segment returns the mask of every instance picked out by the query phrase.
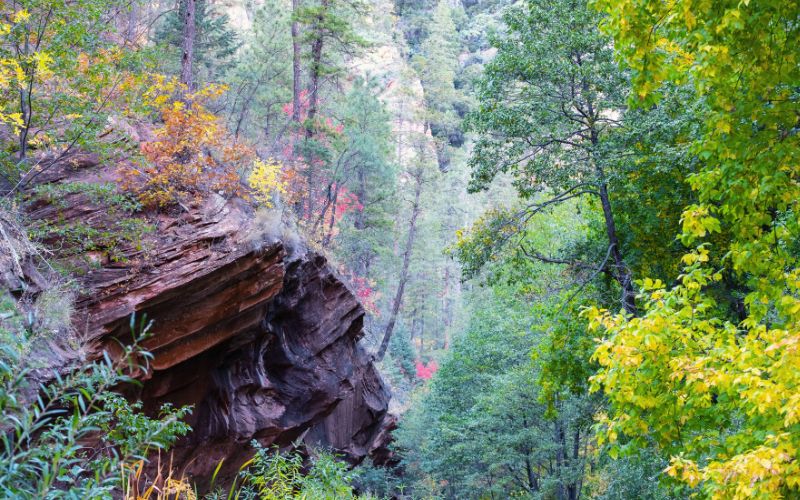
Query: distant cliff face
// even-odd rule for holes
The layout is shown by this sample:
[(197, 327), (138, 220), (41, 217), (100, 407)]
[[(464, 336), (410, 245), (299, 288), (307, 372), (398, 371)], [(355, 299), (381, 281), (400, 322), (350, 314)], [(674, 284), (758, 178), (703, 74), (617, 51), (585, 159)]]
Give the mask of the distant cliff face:
[[(141, 377), (143, 383), (132, 396), (143, 401), (147, 412), (155, 412), (164, 402), (195, 407), (189, 422), (194, 430), (173, 449), (173, 465), (196, 477), (208, 476), (222, 459), (231, 473), (253, 454), (249, 444), (254, 438), (264, 445), (287, 445), (301, 437), (313, 443), (337, 448), (355, 462), (385, 446), (389, 392), (360, 344), (364, 311), (354, 296), (334, 274), (323, 257), (312, 252), (289, 260), (280, 241), (253, 243), (249, 237), (253, 218), (246, 202), (214, 195), (174, 213), (150, 216), (156, 230), (143, 236), (141, 241), (118, 244), (114, 258), (80, 254), (72, 259), (92, 260), (79, 275), (81, 291), (73, 321), (90, 359), (116, 350), (119, 342), (129, 342), (131, 313), (153, 320), (152, 334), (142, 345), (154, 355), (151, 371)], [(115, 214), (95, 198), (79, 191), (61, 196), (57, 203), (30, 195), (26, 210), (33, 221), (56, 221), (104, 230), (113, 226)], [(67, 183), (107, 181), (112, 174), (87, 157), (81, 164), (42, 174), (39, 184), (57, 188)]]

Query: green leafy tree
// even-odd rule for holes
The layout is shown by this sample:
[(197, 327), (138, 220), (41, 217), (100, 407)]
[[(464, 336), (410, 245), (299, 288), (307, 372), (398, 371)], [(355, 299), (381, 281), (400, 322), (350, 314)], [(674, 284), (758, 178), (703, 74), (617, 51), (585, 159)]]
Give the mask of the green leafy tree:
[[(626, 78), (614, 61), (612, 46), (597, 26), (601, 15), (590, 10), (583, 0), (547, 0), (527, 3), (508, 11), (505, 17), (508, 32), (492, 40), (498, 55), (485, 67), (485, 74), (478, 84), (479, 108), (470, 117), (471, 128), (480, 134), (470, 164), (473, 168), (472, 190), (484, 189), (501, 171), (513, 174), (519, 194), (529, 203), (509, 221), (525, 221), (555, 205), (575, 198), (588, 197), (601, 206), (606, 241), (593, 266), (600, 272), (607, 272), (616, 280), (621, 290), (621, 305), (629, 315), (636, 312), (635, 295), (630, 268), (624, 258), (609, 186), (618, 181), (614, 158), (624, 151), (624, 146), (615, 142), (613, 133), (623, 119)], [(533, 248), (528, 255), (541, 261), (565, 262), (573, 259), (542, 255)]]
[[(681, 240), (690, 250), (680, 259), (684, 270), (674, 287), (649, 278), (644, 280), (642, 317), (628, 318), (593, 309), (588, 316), (605, 334), (594, 356), (603, 367), (593, 381), (613, 403), (604, 435), (609, 441), (622, 440), (629, 449), (642, 445), (646, 436), (655, 440), (672, 462), (666, 472), (711, 498), (783, 498), (796, 496), (800, 490), (800, 439), (799, 356), (800, 322), (797, 203), (800, 188), (796, 158), (800, 145), (797, 133), (800, 104), (795, 83), (800, 80), (797, 49), (800, 33), (796, 22), (800, 7), (795, 1), (739, 2), (653, 1), (601, 0), (595, 4), (609, 15), (605, 24), (634, 78), (633, 104), (648, 105), (658, 101), (664, 83), (690, 84), (707, 104), (700, 136), (692, 148), (705, 164), (688, 179), (699, 200), (683, 210)], [(712, 293), (728, 271), (744, 285), (741, 315), (733, 318)]]
[[(96, 136), (106, 124), (109, 109), (129, 70), (136, 67), (140, 61), (134, 52), (122, 50), (113, 43), (114, 21), (121, 8), (98, 0), (80, 0), (72, 2), (57, 0), (27, 0), (3, 3), (0, 7), (0, 111), (0, 119), (13, 133), (17, 144), (5, 146), (0, 154), (0, 174), (6, 189), (18, 189), (29, 183), (32, 179), (58, 162), (67, 159), (81, 148), (101, 149)], [(33, 149), (49, 149), (55, 153), (47, 158), (30, 158), (29, 151)]]
[(665, 281), (672, 281), (681, 273), (677, 261), (685, 249), (674, 236), (680, 229), (682, 208), (698, 199), (687, 182), (688, 177), (699, 169), (702, 162), (691, 150), (691, 144), (700, 134), (702, 117), (706, 109), (704, 101), (688, 86), (671, 86), (664, 89), (664, 97), (655, 107), (626, 109), (622, 126), (615, 129), (614, 140), (624, 148), (617, 156), (610, 158), (611, 170), (617, 174), (614, 183), (609, 186), (610, 194), (617, 208), (615, 212), (621, 245), (633, 275), (657, 277)]

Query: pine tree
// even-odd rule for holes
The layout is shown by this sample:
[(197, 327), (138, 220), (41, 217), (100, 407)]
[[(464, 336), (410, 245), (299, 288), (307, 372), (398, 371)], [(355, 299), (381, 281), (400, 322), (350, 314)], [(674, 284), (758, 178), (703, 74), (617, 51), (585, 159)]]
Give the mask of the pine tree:
[(355, 56), (368, 43), (355, 31), (354, 24), (357, 17), (365, 14), (365, 5), (359, 0), (319, 0), (316, 4), (308, 2), (296, 11), (295, 19), (300, 22), (303, 32), (302, 40), (308, 45), (308, 107), (305, 127), (307, 139), (314, 135), (315, 121), (319, 112), (323, 80), (338, 76), (344, 69), (342, 58)]
[[(237, 35), (228, 25), (230, 20), (227, 15), (216, 11), (207, 0), (190, 0), (194, 5), (194, 31), (191, 64), (191, 78), (195, 84), (218, 82), (232, 68), (235, 55), (240, 45)], [(183, 59), (187, 9), (189, 5), (186, 0), (181, 0), (177, 9), (167, 13), (156, 30), (154, 38), (155, 42), (163, 47), (167, 54), (160, 60), (163, 72), (170, 74), (182, 74), (189, 66), (189, 60), (184, 64)], [(190, 75), (182, 75), (184, 79)]]
[(345, 152), (352, 170), (347, 175), (347, 186), (357, 199), (362, 209), (353, 212), (348, 225), (337, 238), (337, 255), (359, 276), (370, 280), (383, 278), (380, 273), (391, 267), (378, 259), (390, 252), (391, 238), (391, 215), (396, 209), (396, 188), (397, 166), (390, 161), (391, 147), (391, 132), (388, 113), (376, 95), (378, 90), (374, 82), (357, 78), (338, 114), (343, 118), (344, 133), (347, 139)]
[(449, 165), (450, 160), (447, 145), (458, 147), (463, 144), (463, 134), (460, 128), (460, 120), (453, 107), (461, 100), (454, 84), (458, 68), (458, 55), (459, 51), (458, 36), (450, 7), (446, 0), (441, 0), (436, 7), (429, 25), (429, 36), (422, 42), (419, 54), (414, 59), (414, 65), (420, 76), (424, 91), (427, 113), (426, 122), (433, 137), (437, 139), (437, 157), (441, 170), (446, 171)]
[(291, 64), (292, 44), (289, 27), (292, 21), (285, 2), (280, 0), (267, 0), (253, 14), (253, 26), (236, 60), (235, 66), (228, 74), (226, 82), (230, 87), (229, 98), (229, 127), (236, 137), (242, 135), (258, 142), (263, 149), (263, 156), (277, 156), (282, 140), (290, 129), (283, 106), (292, 101), (293, 78)]

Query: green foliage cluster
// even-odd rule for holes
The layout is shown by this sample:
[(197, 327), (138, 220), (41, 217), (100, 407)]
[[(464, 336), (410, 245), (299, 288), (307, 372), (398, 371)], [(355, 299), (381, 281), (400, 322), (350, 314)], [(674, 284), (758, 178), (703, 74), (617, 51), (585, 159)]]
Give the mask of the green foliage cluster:
[(454, 88), (459, 68), (458, 58), (460, 51), (460, 45), (451, 7), (446, 1), (440, 1), (432, 12), (427, 37), (422, 41), (419, 52), (412, 61), (418, 73), (425, 92), (426, 121), (433, 137), (437, 139), (437, 159), (441, 170), (447, 170), (451, 161), (448, 146), (461, 147), (465, 140), (460, 125), (461, 119), (457, 111), (465, 106), (465, 98)]
[[(504, 405), (538, 423), (568, 418), (575, 413), (556, 404), (567, 396), (597, 404), (585, 415), (600, 423), (584, 435), (597, 461), (580, 473), (580, 492), (550, 491), (556, 497), (646, 498), (695, 495), (706, 498), (791, 498), (797, 495), (798, 412), (797, 301), (797, 105), (797, 3), (618, 0), (578, 1), (526, 1), (505, 11), (505, 29), (490, 40), (497, 51), (477, 85), (480, 106), (468, 121), (478, 138), (470, 163), (473, 170), (471, 189), (480, 190), (511, 178), (522, 202), (489, 211), (452, 247), (468, 278), (489, 288), (531, 302), (521, 313), (530, 317), (535, 340), (526, 347), (495, 339), (509, 348), (533, 353), (532, 362), (509, 387), (530, 390), (525, 407), (514, 408), (512, 396), (496, 386)], [(478, 391), (468, 378), (451, 381), (458, 374), (480, 372), (465, 361), (494, 351), (481, 340), (495, 337), (499, 317), (485, 318), (486, 299), (471, 315), (484, 321), (468, 328), (400, 430), (418, 489), (450, 497), (514, 481), (512, 466), (495, 476), (491, 468), (506, 457), (490, 457), (471, 478), (464, 467), (486, 452), (479, 441), (513, 433), (509, 424), (477, 442), (463, 438), (478, 435), (478, 419), (465, 421)], [(539, 495), (531, 480), (517, 492), (508, 489), (499, 494)], [(491, 369), (498, 379), (518, 373), (508, 365)], [(492, 304), (500, 318), (509, 314), (508, 305)], [(440, 435), (425, 434), (427, 418)], [(514, 447), (510, 440), (500, 447), (510, 455)], [(482, 407), (481, 416), (503, 417)]]
[(237, 491), (237, 498), (268, 500), (323, 500), (356, 499), (369, 500), (375, 497), (356, 495), (353, 490), (354, 473), (349, 470), (349, 466), (333, 454), (325, 451), (316, 451), (311, 461), (306, 461), (299, 452), (284, 453), (276, 448), (266, 448), (261, 446), (256, 440), (252, 444), (256, 454), (240, 474), (242, 481)]
[(371, 496), (377, 498), (385, 499), (394, 498), (403, 498), (406, 487), (402, 479), (396, 476), (396, 471), (385, 467), (376, 467), (368, 461), (366, 461), (354, 469), (354, 478), (353, 483), (358, 491), (363, 493), (362, 498)]
[(235, 63), (223, 80), (230, 88), (227, 105), (229, 120), (228, 127), (236, 137), (242, 136), (269, 144), (275, 143), (286, 130), (288, 117), (283, 111), (284, 105), (292, 100), (291, 38), (290, 34), (291, 12), (278, 0), (267, 0), (253, 14), (253, 29), (242, 37), (242, 47), (236, 56)]
[(624, 103), (625, 75), (618, 68), (607, 36), (601, 34), (597, 25), (601, 16), (582, 2), (548, 0), (541, 2), (526, 2), (507, 11), (503, 18), (507, 27), (504, 33), (491, 39), (498, 53), (486, 66), (477, 87), (480, 105), (468, 120), (471, 129), (479, 134), (470, 163), (472, 170), (471, 190), (484, 189), (500, 172), (512, 172), (521, 196), (528, 197), (547, 188), (557, 193), (582, 194), (594, 185), (602, 183), (606, 176), (615, 177), (606, 165), (621, 150), (611, 139), (610, 132), (619, 126), (618, 112)]
[(537, 385), (538, 370), (528, 355), (541, 338), (533, 331), (525, 304), (511, 295), (503, 296), (503, 286), (476, 295), (482, 307), (475, 312), (467, 330), (454, 341), (427, 393), (406, 415), (397, 435), (397, 447), (403, 451), (405, 472), (414, 480), (414, 490), (418, 494), (449, 498), (484, 498), (488, 496), (532, 498), (566, 497), (568, 491), (580, 491), (585, 469), (590, 468), (583, 438), (590, 429), (595, 400), (580, 394), (572, 394), (565, 388), (560, 389), (547, 400)]
[(795, 250), (800, 231), (797, 222), (798, 175), (796, 161), (798, 143), (797, 44), (800, 32), (795, 22), (800, 11), (798, 2), (703, 2), (597, 1), (596, 6), (608, 15), (604, 25), (633, 76), (632, 106), (658, 106), (672, 85), (690, 85), (706, 105), (697, 134), (691, 138), (691, 150), (703, 164), (686, 178), (698, 200), (682, 208), (680, 241), (688, 247), (680, 261), (682, 272), (676, 283), (666, 283), (649, 275), (641, 281), (644, 306), (641, 317), (628, 318), (595, 307), (588, 314), (603, 336), (595, 356), (602, 367), (592, 382), (610, 398), (611, 409), (601, 437), (637, 448), (646, 434), (658, 443), (671, 461), (666, 473), (711, 498), (785, 498), (797, 496), (800, 486), (797, 386), (800, 373), (797, 352), (799, 313), (797, 294), (798, 256)]
[[(301, 37), (308, 50), (304, 50), (304, 56), (308, 61), (310, 67), (309, 71), (321, 77), (342, 76), (346, 69), (343, 59), (348, 56), (356, 54), (368, 44), (367, 40), (362, 36), (356, 28), (356, 21), (367, 12), (368, 4), (360, 0), (320, 0), (301, 3), (299, 9), (293, 14), (293, 19), (305, 27)], [(321, 58), (316, 59), (315, 50), (315, 43), (319, 43), (324, 50)], [(313, 88), (308, 90), (313, 93)]]
[[(132, 404), (112, 391), (116, 386), (134, 382), (126, 373), (136, 370), (146, 370), (150, 355), (140, 350), (135, 343), (125, 348), (121, 358), (115, 361), (108, 357), (77, 368), (64, 376), (55, 370), (33, 364), (29, 353), (31, 341), (25, 332), (15, 328), (15, 309), (4, 309), (0, 332), (0, 410), (4, 416), (0, 441), (0, 495), (7, 498), (105, 498), (121, 488), (124, 468), (144, 458), (152, 452), (168, 448), (178, 437), (186, 434), (190, 428), (181, 421), (191, 410), (187, 407), (177, 409), (167, 405), (162, 408), (159, 418), (144, 417), (138, 404)], [(137, 325), (141, 335), (146, 334), (145, 323)], [(45, 380), (38, 386), (35, 380)]]
[[(130, 4), (110, 6), (103, 0), (83, 0), (67, 2), (60, 0), (26, 0), (2, 4), (3, 20), (0, 26), (0, 87), (3, 91), (0, 100), (0, 120), (8, 130), (3, 133), (0, 154), (0, 187), (5, 191), (23, 187), (43, 171), (80, 150), (92, 150), (101, 154), (111, 147), (99, 137), (106, 126), (113, 107), (113, 101), (122, 93), (123, 83), (131, 71), (143, 71), (149, 59), (149, 50), (125, 50), (116, 42), (117, 32), (115, 21), (129, 9)], [(46, 150), (50, 155), (31, 158), (29, 151)]]
[(387, 277), (379, 272), (370, 273), (370, 268), (379, 271), (387, 268), (393, 257), (389, 252), (391, 244), (392, 213), (396, 211), (398, 164), (391, 159), (391, 141), (390, 118), (385, 106), (377, 97), (379, 90), (376, 80), (355, 79), (353, 86), (337, 111), (344, 129), (344, 136), (337, 155), (337, 164), (332, 182), (346, 184), (359, 201), (360, 208), (347, 214), (336, 242), (334, 253), (337, 259), (360, 276), (369, 277), (378, 282), (384, 281)]

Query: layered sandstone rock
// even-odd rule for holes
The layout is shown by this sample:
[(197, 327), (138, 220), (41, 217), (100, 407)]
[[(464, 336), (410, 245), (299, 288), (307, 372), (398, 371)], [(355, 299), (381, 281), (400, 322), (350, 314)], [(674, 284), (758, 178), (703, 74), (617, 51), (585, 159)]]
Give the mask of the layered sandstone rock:
[[(111, 260), (106, 254), (72, 256), (76, 266), (83, 266), (79, 279), (81, 290), (73, 322), (90, 360), (131, 340), (130, 319), (132, 314), (152, 320), (151, 334), (142, 345), (154, 355), (150, 372), (141, 375), (143, 383), (132, 396), (142, 400), (147, 412), (156, 412), (163, 403), (194, 406), (189, 422), (194, 430), (174, 448), (172, 462), (189, 476), (206, 477), (224, 458), (226, 471), (232, 473), (253, 453), (249, 443), (255, 439), (263, 445), (287, 445), (299, 439), (341, 450), (355, 463), (384, 444), (389, 393), (371, 361), (357, 342), (362, 337), (363, 308), (322, 256), (310, 252), (288, 259), (280, 241), (251, 241), (252, 211), (244, 201), (213, 195), (171, 214), (151, 214), (149, 220), (157, 228), (137, 242), (120, 243)], [(56, 201), (31, 194), (26, 208), (32, 220), (77, 223), (101, 230), (112, 227), (118, 214), (80, 190)], [(43, 174), (37, 185), (108, 181), (110, 173), (89, 160)]]

